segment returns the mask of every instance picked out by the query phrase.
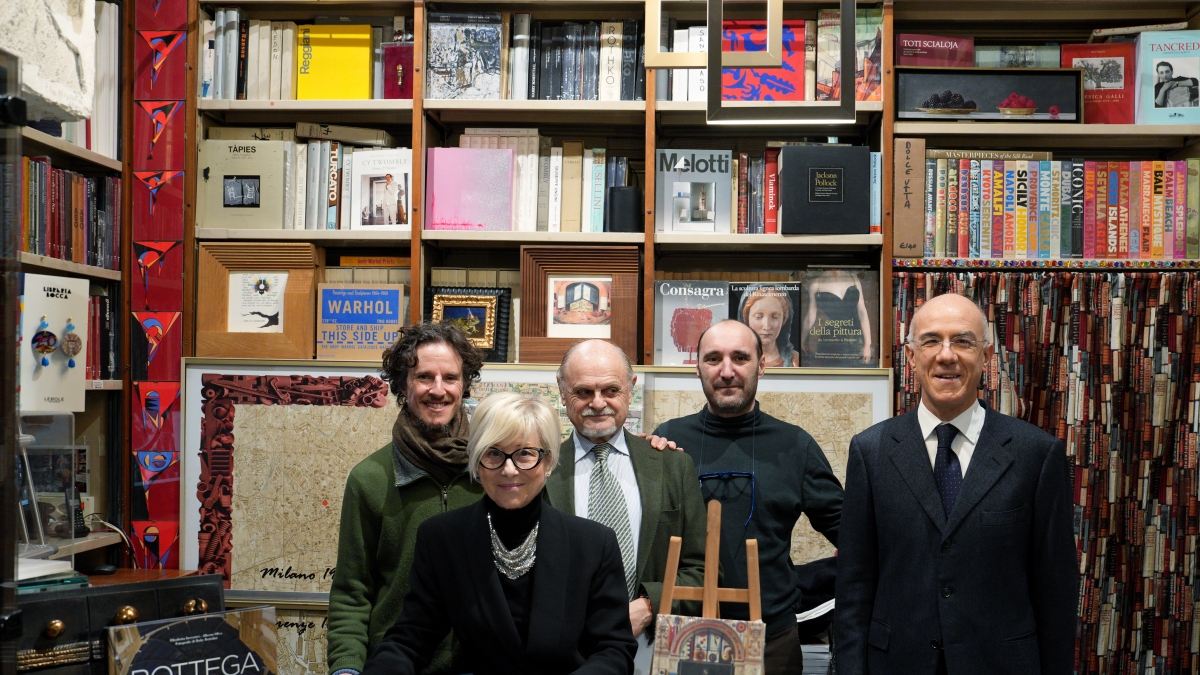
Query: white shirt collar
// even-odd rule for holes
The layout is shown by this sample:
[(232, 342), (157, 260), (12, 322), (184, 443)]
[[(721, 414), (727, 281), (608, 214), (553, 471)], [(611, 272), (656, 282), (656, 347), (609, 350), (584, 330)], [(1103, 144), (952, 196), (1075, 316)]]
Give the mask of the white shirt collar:
[[(576, 430), (572, 435), (574, 439), (575, 451), (575, 458), (576, 464), (591, 452), (598, 443), (584, 437)], [(615, 451), (621, 454), (629, 455), (629, 451), (624, 436), (624, 430), (622, 427), (613, 437), (606, 441), (611, 447)]]
[[(949, 422), (973, 445), (977, 445), (986, 417), (986, 410), (978, 402)], [(918, 406), (917, 415), (923, 438), (929, 439), (936, 427), (943, 423), (940, 419), (925, 406), (923, 399)]]

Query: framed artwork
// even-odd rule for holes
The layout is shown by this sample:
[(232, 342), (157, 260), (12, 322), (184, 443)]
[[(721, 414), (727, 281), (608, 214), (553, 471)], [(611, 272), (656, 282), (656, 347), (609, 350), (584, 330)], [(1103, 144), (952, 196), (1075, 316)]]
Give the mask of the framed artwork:
[(762, 675), (765, 644), (765, 624), (761, 621), (742, 621), (674, 615), (660, 615), (656, 625), (651, 672), (667, 675)]
[(307, 243), (235, 243), (202, 242), (198, 252), (198, 284), (207, 291), (197, 295), (196, 352), (198, 356), (244, 358), (315, 358), (316, 285), (323, 279), (324, 250)]
[(621, 347), (635, 364), (639, 359), (637, 342), (639, 295), (640, 250), (635, 246), (582, 247), (578, 246), (522, 246), (521, 251), (521, 284), (526, 294), (521, 303), (519, 359), (526, 363), (559, 363), (564, 353), (571, 345), (586, 339), (605, 339)]
[(1066, 68), (961, 68), (904, 66), (897, 68), (897, 118), (904, 120), (951, 120), (1062, 123), (1083, 123), (1083, 70)]
[(431, 287), (425, 291), (425, 316), (434, 323), (446, 323), (456, 326), (465, 333), (474, 346), (484, 351), (485, 361), (505, 363), (509, 338), (509, 318), (511, 310), (511, 288), (483, 288)]

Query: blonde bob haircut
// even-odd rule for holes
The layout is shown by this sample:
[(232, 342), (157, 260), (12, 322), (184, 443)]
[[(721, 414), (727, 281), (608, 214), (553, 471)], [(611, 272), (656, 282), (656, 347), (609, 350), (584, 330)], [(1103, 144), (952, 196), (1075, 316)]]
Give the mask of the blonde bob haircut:
[(561, 441), (561, 428), (559, 415), (544, 402), (534, 396), (512, 392), (499, 392), (487, 396), (476, 408), (470, 420), (471, 433), (468, 443), (468, 466), (471, 477), (478, 482), (481, 457), (485, 450), (532, 437), (537, 439), (538, 446), (548, 453), (544, 460), (547, 475), (557, 466)]

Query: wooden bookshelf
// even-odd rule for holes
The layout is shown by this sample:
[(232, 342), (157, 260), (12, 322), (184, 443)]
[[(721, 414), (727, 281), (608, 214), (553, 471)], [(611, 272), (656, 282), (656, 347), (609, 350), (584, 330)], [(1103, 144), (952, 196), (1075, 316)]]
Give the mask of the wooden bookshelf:
[(1200, 138), (1200, 125), (1140, 125), (1068, 124), (1016, 122), (932, 122), (896, 121), (894, 127), (896, 136), (926, 137), (939, 144), (951, 141), (958, 145), (974, 147), (1006, 147), (1017, 145), (1024, 147), (1137, 148), (1187, 148)]
[(69, 540), (65, 543), (59, 545), (59, 550), (48, 557), (52, 560), (61, 559), (87, 551), (93, 550), (123, 543), (121, 535), (115, 532), (107, 531), (93, 532), (85, 537)]
[(806, 249), (815, 250), (834, 250), (865, 249), (882, 245), (883, 238), (882, 234), (850, 235), (793, 235), (771, 234), (718, 234), (659, 232), (654, 235), (656, 250), (671, 251), (708, 250), (766, 251), (784, 248), (799, 251)]
[(457, 100), (433, 99), (423, 101), (423, 107), (443, 123), (451, 124), (466, 123), (532, 123), (586, 125), (642, 125), (646, 111), (646, 101), (579, 101), (557, 100)]
[(26, 252), (19, 252), (19, 259), (23, 268), (28, 271), (43, 272), (53, 274), (65, 274), (102, 280), (119, 281), (123, 278), (120, 270), (114, 270), (72, 262)]
[(330, 246), (361, 244), (393, 244), (407, 247), (411, 237), (411, 231), (320, 230), (275, 230), (204, 228), (196, 228), (195, 239), (202, 241), (274, 241), (311, 242), (319, 245)]
[(22, 147), (24, 156), (49, 156), (54, 167), (84, 173), (94, 173), (104, 171), (121, 172), (123, 167), (121, 162), (62, 139), (50, 135), (29, 127), (22, 127)]
[(448, 247), (477, 248), (514, 248), (522, 245), (543, 244), (641, 244), (644, 240), (643, 233), (546, 232), (517, 232), (423, 231), (422, 238), (427, 244)]

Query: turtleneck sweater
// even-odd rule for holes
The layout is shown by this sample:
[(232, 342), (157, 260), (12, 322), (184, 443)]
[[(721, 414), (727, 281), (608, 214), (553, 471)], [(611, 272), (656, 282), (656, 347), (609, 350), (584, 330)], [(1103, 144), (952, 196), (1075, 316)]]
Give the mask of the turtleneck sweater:
[[(537, 496), (528, 504), (517, 509), (506, 509), (499, 506), (487, 496), (482, 499), (491, 518), (492, 525), (505, 548), (511, 550), (521, 545), (538, 522), (541, 514), (542, 497)], [(498, 570), (497, 574), (520, 638), (523, 648), (527, 643), (533, 588), (533, 579), (536, 569), (536, 562), (533, 568), (517, 579), (510, 579)]]
[[(836, 545), (844, 492), (821, 448), (805, 430), (762, 413), (756, 401), (752, 412), (734, 417), (720, 417), (704, 409), (695, 414), (663, 423), (653, 433), (678, 443), (693, 460), (700, 475), (724, 472), (753, 473), (754, 477), (740, 476), (704, 477), (700, 484), (706, 502), (715, 498), (722, 503), (721, 543), (722, 587), (745, 588), (747, 584), (745, 539), (758, 539), (762, 610), (768, 636), (795, 626), (795, 613), (800, 605), (801, 594), (790, 555), (792, 530), (801, 514), (806, 512), (814, 528)], [(722, 603), (721, 617), (732, 619), (748, 619), (748, 605), (740, 603)]]

